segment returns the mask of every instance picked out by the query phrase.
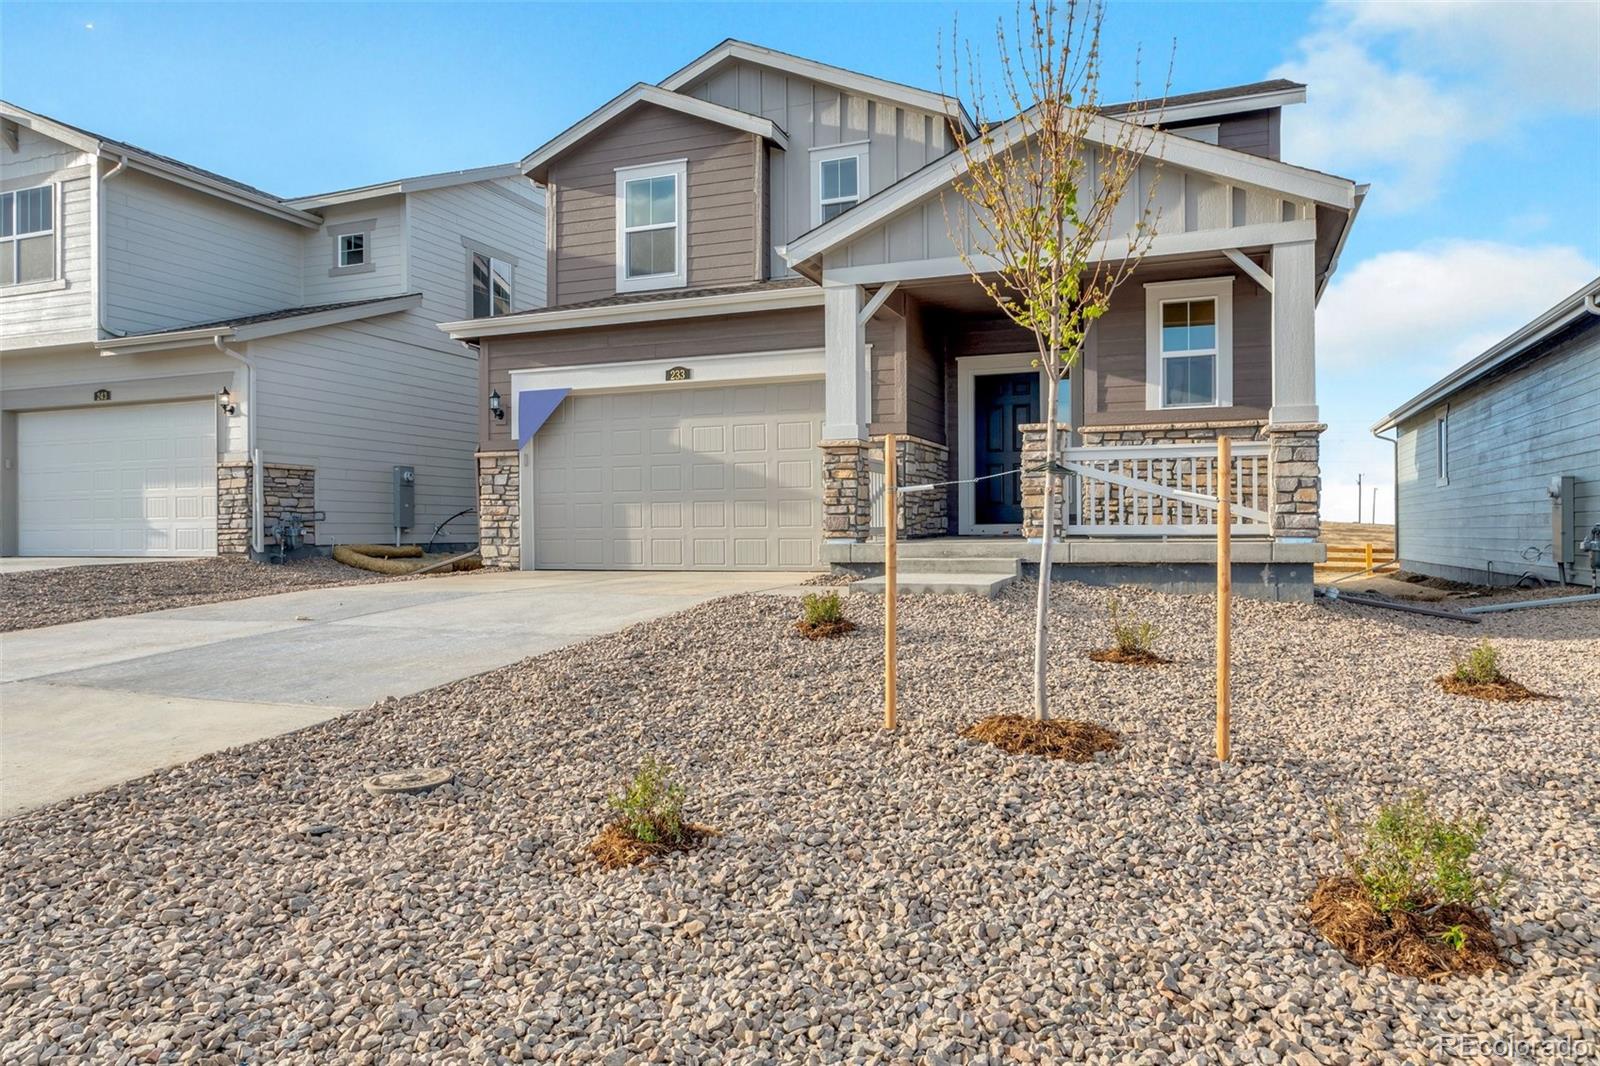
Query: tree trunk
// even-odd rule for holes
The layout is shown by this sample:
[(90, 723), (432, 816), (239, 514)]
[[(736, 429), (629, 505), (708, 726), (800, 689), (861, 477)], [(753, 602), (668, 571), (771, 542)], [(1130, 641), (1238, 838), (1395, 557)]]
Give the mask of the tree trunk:
[(1043, 523), (1040, 554), (1035, 630), (1034, 693), (1035, 715), (1042, 722), (1049, 719), (1047, 680), (1048, 615), (1051, 581), (1052, 550), (1054, 534), (1056, 475), (1054, 470), (1058, 381), (1054, 373), (1047, 373), (1047, 389), (1045, 409), (1045, 459), (1043, 506)]

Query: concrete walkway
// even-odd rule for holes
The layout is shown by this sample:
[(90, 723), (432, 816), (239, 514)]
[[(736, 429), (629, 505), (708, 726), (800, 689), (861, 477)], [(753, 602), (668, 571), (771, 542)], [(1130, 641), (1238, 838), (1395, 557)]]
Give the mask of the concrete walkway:
[(114, 784), (206, 753), (303, 727), (379, 700), (427, 689), (725, 595), (792, 588), (810, 574), (712, 573), (482, 572), (429, 580), (321, 589), (0, 634), (0, 817)]
[(157, 558), (153, 557), (27, 557), (7, 556), (0, 558), (0, 574), (23, 573), (37, 571), (89, 566), (140, 564), (189, 561), (192, 557)]

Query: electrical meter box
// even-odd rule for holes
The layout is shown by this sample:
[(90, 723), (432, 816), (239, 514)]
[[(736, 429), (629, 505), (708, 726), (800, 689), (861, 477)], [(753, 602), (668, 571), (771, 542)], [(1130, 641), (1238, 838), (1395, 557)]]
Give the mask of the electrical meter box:
[(412, 466), (394, 466), (393, 471), (393, 526), (397, 528), (412, 528), (415, 523), (415, 472)]

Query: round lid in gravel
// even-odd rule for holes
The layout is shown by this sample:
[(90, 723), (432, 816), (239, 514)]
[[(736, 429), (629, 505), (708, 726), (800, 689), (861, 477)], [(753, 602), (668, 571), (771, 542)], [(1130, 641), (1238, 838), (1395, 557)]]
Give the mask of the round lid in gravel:
[(393, 794), (425, 792), (453, 780), (454, 772), (446, 769), (425, 767), (381, 773), (363, 781), (365, 789), (370, 793), (377, 796)]

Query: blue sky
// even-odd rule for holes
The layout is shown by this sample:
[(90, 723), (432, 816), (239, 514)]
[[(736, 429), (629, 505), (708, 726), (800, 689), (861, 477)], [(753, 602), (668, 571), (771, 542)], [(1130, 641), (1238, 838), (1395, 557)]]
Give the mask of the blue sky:
[[(1326, 516), (1354, 518), (1356, 473), (1378, 490), (1379, 516), (1388, 518), (1389, 448), (1370, 439), (1366, 427), (1391, 408), (1600, 272), (1600, 4), (1578, 3), (1112, 3), (1107, 16), (1105, 95), (1120, 98), (1129, 93), (1136, 50), (1143, 48), (1146, 82), (1160, 81), (1175, 41), (1174, 93), (1287, 75), (1309, 83), (1309, 102), (1285, 112), (1284, 158), (1372, 183), (1373, 190), (1319, 313), (1319, 395), (1330, 429), (1325, 440)], [(981, 41), (1010, 4), (112, 4), (68, 2), (0, 7), (0, 94), (24, 107), (290, 195), (516, 159), (635, 81), (657, 81), (725, 37), (739, 37), (917, 86), (939, 87), (938, 55), (954, 20)]]

